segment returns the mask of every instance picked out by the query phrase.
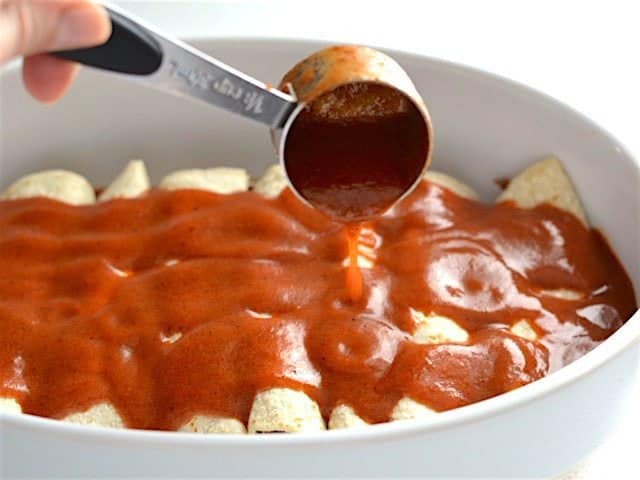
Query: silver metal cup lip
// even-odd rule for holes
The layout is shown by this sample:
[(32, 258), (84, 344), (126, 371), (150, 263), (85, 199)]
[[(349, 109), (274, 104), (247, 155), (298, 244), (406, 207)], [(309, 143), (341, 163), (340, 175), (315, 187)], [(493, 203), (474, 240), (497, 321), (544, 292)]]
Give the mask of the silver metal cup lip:
[[(274, 145), (278, 159), (278, 162), (284, 174), (290, 189), (299, 200), (312, 208), (316, 207), (302, 195), (291, 180), (287, 171), (285, 161), (285, 152), (286, 140), (289, 132), (296, 120), (299, 114), (307, 107), (307, 103), (299, 102), (287, 119), (283, 127), (279, 132), (279, 137), (277, 145)], [(272, 141), (274, 138), (272, 135)]]
[[(429, 114), (420, 97), (409, 93), (383, 80), (358, 80), (334, 85), (332, 88), (313, 98), (311, 101), (342, 86), (352, 83), (364, 83), (380, 85), (393, 89), (404, 96), (418, 110), (428, 137), (428, 142), (426, 155), (423, 163), (423, 167), (414, 181), (404, 193), (390, 205), (387, 211), (404, 199), (415, 189), (422, 179), (431, 162), (434, 141), (433, 130)], [(299, 101), (297, 105), (287, 119), (283, 127), (278, 131), (272, 129), (271, 134), (272, 142), (280, 165), (287, 181), (288, 186), (299, 200), (312, 208), (316, 208), (313, 204), (302, 195), (290, 178), (286, 169), (285, 156), (285, 150), (287, 137), (290, 130), (301, 112), (308, 106), (310, 102)], [(290, 92), (295, 98), (295, 91), (290, 90)]]

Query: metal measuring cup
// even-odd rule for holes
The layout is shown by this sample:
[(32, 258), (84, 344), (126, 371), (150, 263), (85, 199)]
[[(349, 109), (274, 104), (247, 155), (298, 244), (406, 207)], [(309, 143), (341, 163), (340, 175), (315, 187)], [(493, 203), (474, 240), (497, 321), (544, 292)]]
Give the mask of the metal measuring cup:
[[(398, 99), (397, 108), (414, 108), (426, 140), (419, 164), (403, 187), (390, 201), (387, 207), (408, 193), (419, 180), (429, 163), (432, 149), (432, 126), (427, 110), (420, 96), (406, 73), (394, 60), (382, 53), (366, 47), (351, 46), (333, 47), (317, 52), (301, 62), (285, 75), (280, 90), (272, 88), (178, 40), (173, 39), (118, 8), (109, 6), (107, 10), (112, 24), (112, 34), (105, 44), (96, 47), (53, 53), (59, 57), (120, 74), (130, 79), (158, 89), (182, 96), (197, 99), (265, 124), (280, 133), (273, 136), (278, 155), (287, 175), (291, 188), (305, 202), (318, 206), (299, 184), (299, 175), (290, 175), (292, 162), (299, 166), (302, 160), (293, 159), (288, 147), (288, 139), (302, 119), (318, 111), (328, 113), (328, 120), (355, 118), (368, 111), (374, 99), (383, 107), (375, 114), (383, 114), (388, 106), (393, 114), (393, 102)], [(341, 93), (349, 93), (349, 86), (356, 88), (366, 86), (364, 95), (349, 94), (341, 99)], [(369, 89), (378, 89), (377, 93), (371, 98)], [(348, 191), (349, 185), (340, 185)], [(350, 215), (351, 220), (359, 215)]]
[[(273, 142), (292, 189), (304, 201), (343, 221), (356, 221), (380, 214), (409, 193), (422, 177), (430, 162), (433, 145), (433, 130), (429, 114), (421, 97), (407, 74), (398, 63), (382, 52), (364, 46), (344, 45), (329, 47), (314, 53), (294, 66), (283, 78), (279, 88), (295, 96), (299, 104), (289, 116), (281, 131), (272, 134)], [(303, 138), (296, 138), (296, 129), (300, 130), (298, 124), (306, 123), (312, 126), (303, 130)], [(302, 142), (301, 149), (291, 146)], [(345, 148), (347, 140), (354, 144)], [(413, 138), (407, 137), (407, 132), (412, 132)]]

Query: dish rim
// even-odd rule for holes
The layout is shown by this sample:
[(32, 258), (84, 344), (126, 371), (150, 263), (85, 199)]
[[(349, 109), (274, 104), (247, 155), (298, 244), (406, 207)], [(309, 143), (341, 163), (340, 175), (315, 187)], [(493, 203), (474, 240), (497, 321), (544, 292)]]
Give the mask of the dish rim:
[[(2, 412), (0, 416), (3, 422), (32, 430), (49, 429), (52, 434), (70, 437), (80, 436), (112, 442), (142, 442), (154, 445), (176, 444), (192, 447), (230, 446), (289, 447), (311, 445), (357, 443), (364, 441), (388, 441), (421, 433), (434, 433), (466, 423), (476, 423), (521, 407), (566, 387), (603, 367), (612, 360), (640, 343), (640, 308), (618, 330), (594, 349), (572, 363), (545, 377), (512, 391), (468, 405), (440, 413), (432, 418), (382, 423), (360, 428), (280, 435), (244, 435), (210, 434), (132, 429), (123, 429), (78, 425), (24, 413)], [(554, 109), (561, 108), (574, 120), (589, 126), (617, 147), (621, 156), (635, 166), (636, 171), (640, 172), (640, 162), (624, 144), (608, 131), (580, 112), (547, 94), (521, 83), (492, 72), (450, 61), (413, 52), (372, 45), (393, 56), (397, 55), (419, 62), (426, 62), (457, 75), (479, 77), (483, 80), (500, 84), (512, 92), (531, 98)], [(186, 41), (199, 47), (211, 42), (233, 44), (255, 42), (277, 46), (292, 44), (317, 49), (335, 43), (329, 41), (310, 38), (265, 37), (245, 35), (220, 37), (210, 36), (187, 37)], [(19, 68), (20, 62), (12, 62), (1, 72), (0, 77), (10, 74)]]

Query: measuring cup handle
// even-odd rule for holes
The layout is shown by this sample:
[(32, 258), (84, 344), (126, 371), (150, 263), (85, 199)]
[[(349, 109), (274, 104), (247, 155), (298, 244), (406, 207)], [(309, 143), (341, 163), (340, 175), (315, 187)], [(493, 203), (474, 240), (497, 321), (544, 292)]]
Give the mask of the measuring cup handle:
[(114, 30), (106, 43), (97, 47), (52, 53), (59, 57), (93, 67), (117, 73), (160, 90), (205, 102), (262, 123), (276, 129), (282, 128), (291, 114), (298, 105), (296, 99), (274, 88), (269, 88), (263, 83), (231, 67), (176, 39), (172, 39), (150, 26), (115, 7), (106, 7)]
[(94, 47), (56, 52), (52, 54), (58, 57), (83, 64), (88, 66), (120, 73), (135, 75), (149, 75), (157, 71), (162, 64), (163, 54), (160, 45), (146, 29), (126, 16), (106, 7), (112, 26), (112, 34), (105, 44)]

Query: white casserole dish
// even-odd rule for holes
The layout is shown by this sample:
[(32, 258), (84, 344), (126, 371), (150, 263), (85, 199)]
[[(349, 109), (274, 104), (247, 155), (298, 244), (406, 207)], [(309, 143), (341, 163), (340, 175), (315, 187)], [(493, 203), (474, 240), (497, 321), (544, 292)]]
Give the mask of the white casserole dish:
[[(226, 477), (410, 476), (431, 477), (542, 477), (563, 472), (598, 445), (625, 416), (638, 366), (640, 314), (636, 313), (618, 332), (589, 354), (550, 376), (516, 391), (424, 420), (378, 425), (358, 431), (336, 431), (301, 435), (229, 436), (88, 428), (30, 416), (4, 413), (0, 419), (0, 459), (2, 476), (81, 477), (183, 477), (187, 476)], [(578, 189), (592, 224), (604, 231), (635, 285), (636, 296), (640, 296), (640, 235), (640, 166), (614, 138), (579, 114), (549, 98), (524, 87), (478, 71), (414, 55), (391, 52), (412, 77), (431, 111), (436, 139), (433, 168), (467, 181), (489, 202), (499, 193), (493, 179), (513, 175), (549, 152), (560, 157)], [(274, 160), (267, 129), (212, 108), (171, 97), (95, 72), (84, 70), (68, 96), (58, 104), (45, 108), (29, 98), (22, 88), (17, 67), (4, 73), (1, 86), (2, 137), (0, 169), (0, 189), (23, 174), (51, 167), (65, 168), (85, 175), (96, 185), (106, 184), (129, 158), (144, 158), (155, 183), (167, 172), (180, 168), (222, 165), (246, 167), (255, 175)], [(205, 51), (263, 80), (275, 83), (294, 62), (322, 46), (312, 42), (245, 39), (196, 41)]]

